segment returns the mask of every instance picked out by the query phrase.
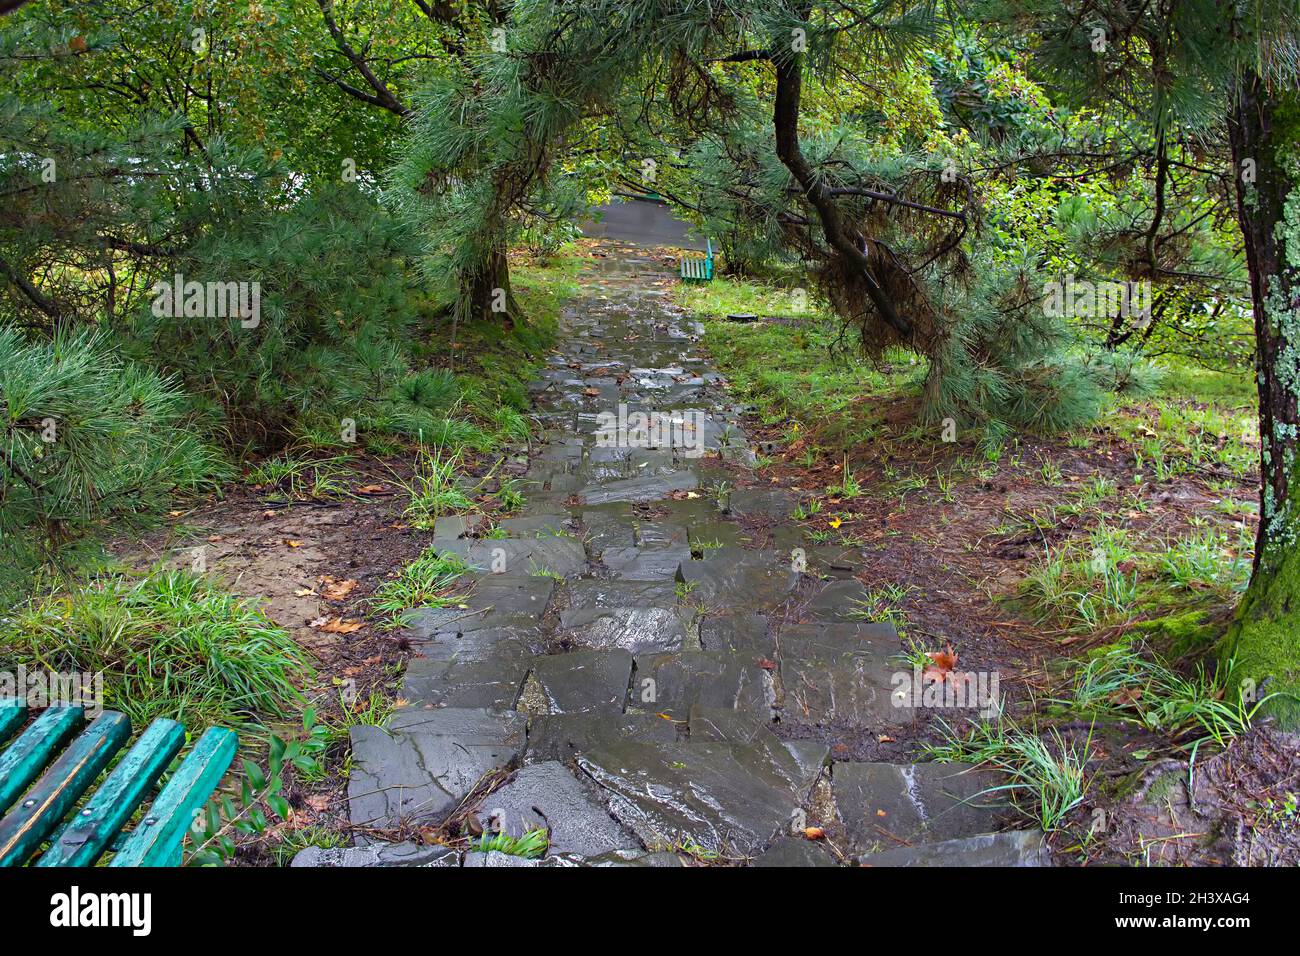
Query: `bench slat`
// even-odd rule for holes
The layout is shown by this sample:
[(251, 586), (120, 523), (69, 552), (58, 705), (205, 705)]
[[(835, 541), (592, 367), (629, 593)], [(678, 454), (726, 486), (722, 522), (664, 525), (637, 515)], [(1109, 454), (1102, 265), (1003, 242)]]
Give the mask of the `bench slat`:
[(81, 734), (74, 740), (17, 806), (0, 820), (0, 866), (18, 866), (36, 851), (76, 802), (92, 785), (103, 769), (130, 737), (130, 721), (124, 714), (105, 711)]
[(35, 779), (57, 751), (81, 725), (84, 719), (84, 708), (73, 706), (47, 708), (24, 732), (21, 736), (0, 755), (0, 813), (4, 812), (14, 800)]
[(0, 743), (6, 741), (22, 724), (26, 717), (27, 709), (24, 702), (10, 699), (0, 700)]
[(185, 734), (182, 724), (163, 718), (154, 720), (105, 781), (65, 828), (52, 838), (52, 845), (39, 859), (36, 866), (90, 866), (101, 855), (183, 746)]
[(124, 842), (120, 850), (108, 864), (113, 867), (152, 866), (178, 866), (183, 841), (197, 811), (204, 806), (234, 758), (238, 740), (237, 735), (229, 729), (213, 727), (207, 730), (171, 777), (140, 823)]

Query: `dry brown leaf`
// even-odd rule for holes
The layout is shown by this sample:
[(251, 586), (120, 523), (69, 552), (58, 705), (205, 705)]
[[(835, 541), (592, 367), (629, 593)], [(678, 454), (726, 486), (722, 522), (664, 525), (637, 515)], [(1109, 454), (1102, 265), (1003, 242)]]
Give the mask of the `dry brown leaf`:
[(327, 575), (320, 580), (326, 585), (322, 589), (322, 596), (328, 600), (336, 601), (345, 599), (357, 585), (358, 581), (351, 579), (337, 580)]
[(825, 838), (825, 832), (823, 828), (819, 827), (809, 826), (802, 831), (805, 838), (809, 840), (819, 840)]
[(359, 620), (348, 620), (337, 616), (331, 617), (323, 617), (312, 622), (308, 625), (326, 632), (346, 634), (355, 632), (364, 626), (364, 622)]
[(355, 490), (357, 494), (378, 494), (386, 492), (386, 486), (379, 484), (367, 484), (357, 487)]

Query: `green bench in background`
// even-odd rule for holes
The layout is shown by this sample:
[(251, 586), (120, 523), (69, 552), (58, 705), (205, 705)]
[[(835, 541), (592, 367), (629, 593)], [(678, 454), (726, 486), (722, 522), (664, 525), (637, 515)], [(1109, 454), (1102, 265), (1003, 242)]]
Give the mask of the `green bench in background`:
[[(182, 843), (197, 812), (203, 807), (234, 759), (238, 741), (234, 731), (213, 727), (203, 734), (129, 833), (120, 832), (183, 747), (185, 736), (182, 725), (164, 718), (154, 720), (92, 794), (93, 785), (131, 736), (130, 720), (120, 712), (104, 711), (79, 733), (85, 721), (84, 707), (56, 706), (45, 709), (0, 755), (0, 866), (21, 866), (49, 844), (34, 862), (35, 866), (91, 866), (104, 852), (113, 852), (109, 867), (181, 865)], [(0, 745), (10, 738), (26, 721), (27, 709), (23, 702), (0, 700)]]
[(697, 257), (683, 256), (680, 263), (680, 273), (682, 281), (689, 282), (710, 282), (714, 276), (714, 260), (711, 245), (711, 240), (706, 240), (706, 256), (702, 258)]

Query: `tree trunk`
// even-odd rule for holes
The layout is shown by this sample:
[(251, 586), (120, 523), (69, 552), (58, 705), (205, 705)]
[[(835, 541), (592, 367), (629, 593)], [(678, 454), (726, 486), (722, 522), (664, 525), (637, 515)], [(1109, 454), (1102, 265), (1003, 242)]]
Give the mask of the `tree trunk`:
[(496, 321), (512, 329), (518, 309), (511, 287), (508, 261), (505, 249), (497, 246), (486, 254), (475, 268), (462, 274), (461, 281), (461, 293), (458, 305), (457, 321)]
[(1300, 180), (1300, 111), (1300, 95), (1269, 89), (1253, 72), (1239, 79), (1231, 106), (1229, 130), (1237, 181), (1238, 207), (1252, 287), (1261, 445), (1261, 479), (1260, 518), (1252, 578), (1222, 647), (1222, 661), (1233, 665), (1233, 679), (1246, 701), (1278, 693), (1263, 709), (1292, 730), (1300, 726), (1300, 480), (1297, 476), (1296, 450), (1300, 442)]
[[(899, 314), (877, 280), (865, 250), (865, 241), (862, 236), (851, 237), (827, 185), (807, 161), (800, 148), (798, 134), (798, 119), (800, 110), (804, 53), (778, 49), (772, 56), (776, 77), (773, 119), (777, 155), (796, 180), (818, 215), (827, 242), (843, 258), (854, 265), (862, 276), (868, 297), (883, 320), (897, 331), (905, 342), (912, 335), (911, 322)], [(804, 20), (809, 17), (809, 7), (800, 11)]]

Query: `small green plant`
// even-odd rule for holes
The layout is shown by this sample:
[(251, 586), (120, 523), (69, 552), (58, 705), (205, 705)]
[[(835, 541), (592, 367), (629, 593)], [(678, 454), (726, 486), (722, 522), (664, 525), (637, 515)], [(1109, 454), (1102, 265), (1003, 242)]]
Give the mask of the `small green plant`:
[(907, 615), (901, 605), (915, 588), (909, 585), (886, 584), (868, 591), (861, 597), (851, 601), (851, 607), (846, 613), (849, 618), (874, 623), (890, 623), (901, 632), (906, 628), (908, 621)]
[(460, 486), (458, 472), (460, 456), (443, 457), (438, 446), (429, 447), (422, 443), (417, 456), (414, 474), (411, 481), (403, 484), (410, 500), (404, 514), (416, 528), (431, 529), (437, 517), (445, 514), (469, 511), (476, 506)]
[(1248, 729), (1259, 708), (1269, 697), (1251, 703), (1227, 692), (1227, 683), (1218, 681), (1199, 664), (1190, 676), (1179, 674), (1153, 654), (1145, 656), (1132, 648), (1119, 646), (1081, 663), (1074, 673), (1071, 696), (1062, 702), (1074, 711), (1099, 717), (1124, 717), (1134, 719), (1148, 730), (1164, 734), (1192, 749), (1207, 739), (1221, 746)]
[(823, 506), (821, 499), (812, 499), (807, 502), (799, 504), (791, 515), (794, 520), (806, 520), (820, 513)]
[(471, 843), (471, 849), (481, 853), (496, 852), (528, 859), (538, 859), (544, 856), (549, 846), (549, 836), (544, 828), (528, 829), (521, 837), (514, 837), (505, 832), (483, 833), (477, 843)]
[(1047, 832), (1057, 829), (1069, 812), (1081, 804), (1090, 784), (1084, 770), (1091, 751), (1092, 733), (1081, 743), (1068, 742), (1054, 728), (1041, 735), (1033, 729), (1026, 731), (1004, 716), (997, 721), (980, 721), (964, 737), (940, 719), (939, 724), (945, 742), (924, 748), (931, 759), (948, 762), (972, 762), (991, 767), (1003, 773), (1009, 782), (983, 791), (981, 795), (1006, 794), (1017, 810)]
[(386, 582), (380, 586), (369, 601), (376, 610), (388, 615), (390, 625), (399, 625), (405, 612), (420, 607), (446, 607), (457, 603), (448, 593), (460, 576), (471, 568), (461, 557), (451, 553), (440, 554), (436, 548), (430, 547), (402, 570), (397, 578)]
[(277, 736), (271, 736), (266, 770), (250, 760), (244, 759), (237, 794), (223, 794), (210, 800), (203, 813), (197, 816), (191, 828), (192, 850), (185, 863), (192, 866), (223, 866), (233, 859), (238, 849), (233, 835), (260, 836), (269, 830), (271, 816), (286, 822), (291, 814), (289, 803), (283, 795), (284, 773), (289, 766), (309, 773), (318, 767), (318, 758), (309, 744), (301, 741), (287, 742)]
[(833, 497), (842, 498), (853, 498), (860, 497), (863, 493), (863, 488), (857, 480), (850, 468), (846, 454), (843, 459), (842, 468), (842, 474), (840, 483), (827, 487), (827, 494)]

